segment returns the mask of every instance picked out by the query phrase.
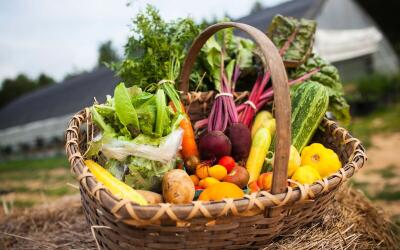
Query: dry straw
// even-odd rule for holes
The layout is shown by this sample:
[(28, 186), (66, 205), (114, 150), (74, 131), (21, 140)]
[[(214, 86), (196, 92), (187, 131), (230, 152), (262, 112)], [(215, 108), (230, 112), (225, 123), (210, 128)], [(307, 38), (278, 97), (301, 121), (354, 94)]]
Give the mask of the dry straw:
[[(396, 226), (391, 223), (387, 214), (380, 209), (372, 205), (364, 195), (358, 191), (346, 187), (338, 192), (335, 199), (329, 206), (328, 212), (322, 218), (291, 233), (280, 237), (263, 249), (269, 250), (276, 249), (297, 249), (301, 250), (312, 249), (396, 249), (400, 242), (395, 230)], [(0, 249), (28, 249), (32, 250), (47, 249), (97, 249), (90, 227), (86, 222), (81, 206), (79, 196), (67, 197), (47, 205), (31, 209), (8, 216), (0, 220)]]

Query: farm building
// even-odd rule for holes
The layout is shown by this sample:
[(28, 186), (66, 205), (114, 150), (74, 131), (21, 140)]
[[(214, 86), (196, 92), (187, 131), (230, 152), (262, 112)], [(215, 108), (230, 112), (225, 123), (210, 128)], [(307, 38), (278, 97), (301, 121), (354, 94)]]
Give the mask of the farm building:
[[(344, 80), (349, 81), (362, 75), (374, 72), (383, 72), (390, 73), (398, 70), (398, 60), (393, 49), (379, 28), (368, 14), (353, 0), (292, 0), (276, 6), (265, 9), (237, 20), (254, 26), (265, 32), (267, 27), (274, 15), (279, 14), (301, 18), (316, 19), (318, 23), (315, 45), (315, 51), (323, 57), (337, 66)], [(64, 131), (72, 114), (81, 109), (92, 104), (94, 96), (99, 102), (104, 101), (107, 94), (111, 94), (118, 80), (111, 71), (104, 68), (99, 68), (90, 73), (86, 73), (63, 82), (25, 95), (17, 99), (0, 110), (0, 147), (3, 153), (18, 152), (22, 150), (26, 152), (46, 152), (51, 153), (52, 148), (62, 145)]]
[(332, 63), (338, 68), (342, 78), (345, 81), (353, 80), (363, 75), (374, 72), (392, 73), (397, 71), (399, 66), (398, 59), (394, 50), (377, 25), (371, 17), (353, 0), (293, 0), (273, 7), (265, 9), (245, 17), (236, 20), (256, 27), (262, 31), (266, 31), (273, 17), (277, 14), (299, 18), (315, 19), (318, 23), (314, 48), (316, 53)]

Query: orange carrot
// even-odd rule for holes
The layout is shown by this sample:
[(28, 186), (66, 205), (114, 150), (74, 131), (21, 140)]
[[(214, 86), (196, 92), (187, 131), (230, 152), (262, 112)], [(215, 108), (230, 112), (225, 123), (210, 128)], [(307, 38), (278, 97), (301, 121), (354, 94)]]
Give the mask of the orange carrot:
[(180, 124), (180, 127), (184, 130), (182, 142), (182, 154), (185, 160), (192, 156), (199, 157), (199, 154), (197, 146), (195, 139), (194, 131), (193, 130), (192, 125), (188, 116), (187, 117), (186, 115), (184, 120), (183, 118)]
[[(180, 127), (184, 130), (182, 142), (182, 148), (181, 152), (184, 159), (185, 160), (186, 160), (190, 157), (194, 156), (198, 158), (199, 158), (199, 154), (197, 146), (195, 139), (195, 136), (193, 128), (188, 115), (186, 114), (184, 119), (180, 122)], [(176, 112), (176, 109), (173, 103), (171, 102), (170, 101), (170, 105)], [(182, 103), (181, 104), (181, 108), (184, 113), (184, 107)]]

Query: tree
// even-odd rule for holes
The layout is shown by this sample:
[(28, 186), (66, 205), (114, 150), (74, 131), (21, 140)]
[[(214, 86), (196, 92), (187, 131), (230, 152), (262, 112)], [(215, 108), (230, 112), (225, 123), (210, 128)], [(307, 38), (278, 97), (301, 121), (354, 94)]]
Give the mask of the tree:
[(31, 91), (35, 89), (36, 85), (35, 81), (31, 80), (27, 76), (23, 74), (19, 74), (15, 79), (6, 79), (3, 81), (2, 88), (0, 92), (0, 106), (4, 106), (5, 104), (10, 102), (10, 101), (23, 94)]
[(8, 103), (20, 96), (24, 94), (32, 91), (55, 83), (54, 79), (42, 73), (37, 79), (31, 79), (24, 74), (20, 74), (14, 79), (5, 79), (2, 84), (2, 87), (0, 91), (0, 107), (4, 106)]
[(263, 6), (260, 2), (260, 1), (257, 0), (253, 5), (250, 11), (250, 14), (253, 14), (258, 12), (262, 10), (263, 10), (264, 7)]
[(104, 65), (105, 64), (110, 64), (110, 63), (119, 61), (120, 59), (118, 54), (113, 46), (111, 41), (106, 41), (99, 46), (99, 53), (97, 65), (99, 67)]
[(55, 83), (55, 81), (52, 77), (45, 75), (47, 74), (41, 73), (38, 78), (37, 80), (37, 84), (39, 88), (42, 87), (50, 85)]

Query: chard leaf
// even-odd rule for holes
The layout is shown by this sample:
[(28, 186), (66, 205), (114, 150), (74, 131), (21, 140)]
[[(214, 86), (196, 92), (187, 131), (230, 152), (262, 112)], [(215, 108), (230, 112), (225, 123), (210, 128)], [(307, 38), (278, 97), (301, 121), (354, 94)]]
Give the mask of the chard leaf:
[(232, 80), (232, 77), (236, 61), (235, 60), (231, 60), (225, 68), (227, 78), (229, 82), (229, 86)]
[[(320, 69), (319, 71), (311, 76), (309, 80), (317, 82), (323, 85), (327, 88), (329, 95), (329, 103), (328, 110), (335, 116), (337, 120), (341, 122), (345, 125), (348, 124), (351, 118), (349, 111), (349, 106), (344, 97), (343, 87), (340, 78), (339, 73), (335, 66), (332, 65), (320, 57), (313, 54), (304, 64), (295, 69), (289, 70), (289, 77), (292, 79), (296, 79), (302, 76), (308, 72), (316, 68)], [(296, 85), (291, 88), (296, 88)]]
[(253, 66), (253, 55), (254, 57), (253, 50), (254, 50), (256, 46), (255, 45), (251, 40), (239, 38), (238, 50), (237, 61), (238, 64), (240, 68), (249, 68)]
[(286, 51), (283, 55), (285, 66), (297, 66), (306, 60), (311, 52), (315, 33), (316, 29), (316, 22), (312, 20), (302, 19), (298, 20), (294, 18), (278, 15), (274, 17), (268, 30), (268, 35), (277, 48), (281, 49), (287, 44), (289, 45)]
[(119, 83), (116, 87), (114, 91), (114, 95), (115, 109), (117, 116), (119, 120), (124, 126), (128, 128), (132, 136), (135, 136), (140, 130), (138, 117), (135, 109), (132, 104), (130, 95), (124, 83)]
[(211, 36), (204, 46), (202, 50), (206, 55), (206, 57), (207, 67), (215, 86), (215, 89), (219, 91), (220, 90), (221, 80), (220, 71), (222, 70), (220, 69), (221, 63), (221, 47), (216, 40), (214, 36)]

